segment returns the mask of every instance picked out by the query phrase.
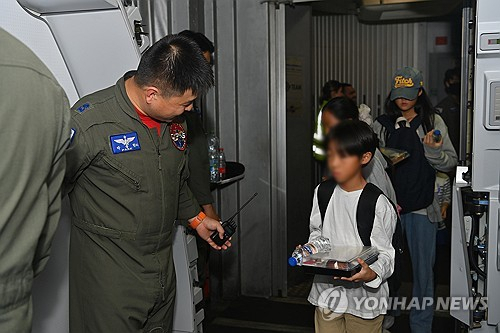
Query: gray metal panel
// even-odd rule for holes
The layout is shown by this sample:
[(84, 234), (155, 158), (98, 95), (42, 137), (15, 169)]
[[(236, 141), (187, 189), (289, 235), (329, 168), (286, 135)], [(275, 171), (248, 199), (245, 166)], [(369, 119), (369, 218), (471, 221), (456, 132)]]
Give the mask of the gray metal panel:
[(271, 292), (271, 181), (270, 170), (271, 166), (269, 74), (268, 18), (267, 6), (251, 0), (219, 0), (205, 1), (204, 8), (205, 34), (214, 41), (216, 48), (215, 67), (216, 89), (206, 97), (206, 118), (207, 130), (215, 130), (221, 138), (221, 144), (225, 147), (228, 160), (237, 160), (246, 166), (246, 176), (240, 183), (218, 191), (218, 202), (222, 217), (227, 216), (235, 210), (240, 202), (251, 196), (255, 192), (259, 192), (259, 196), (240, 216), (238, 233), (233, 239), (233, 249), (223, 254), (213, 253), (211, 257), (212, 288), (221, 290), (224, 297), (236, 296), (240, 294), (256, 296), (269, 296)]
[(360, 23), (354, 15), (333, 15), (329, 16), (313, 16), (314, 64), (314, 91), (318, 96), (325, 81), (333, 79), (352, 83), (358, 92), (358, 103), (365, 103), (372, 108), (372, 115), (379, 115), (378, 109), (386, 97), (391, 85), (391, 77), (396, 69), (407, 65), (419, 67), (425, 73), (424, 63), (418, 62), (417, 55), (425, 45), (418, 46), (416, 32), (418, 28), (418, 23), (407, 23), (370, 25)]
[(189, 12), (190, 6), (189, 7), (190, 1), (180, 1), (174, 0), (170, 1), (171, 5), (171, 10), (172, 14), (171, 19), (171, 32), (176, 33), (186, 29), (190, 29), (190, 10)]
[[(219, 0), (214, 2), (214, 13), (217, 24), (215, 31), (217, 66), (216, 96), (217, 104), (215, 124), (221, 144), (224, 148), (227, 160), (244, 162), (239, 159), (239, 135), (237, 126), (239, 109), (237, 104), (239, 93), (237, 82), (237, 68), (238, 64), (236, 39), (238, 34), (234, 28), (236, 20), (236, 8), (232, 0)], [(222, 290), (222, 295), (238, 295), (240, 291), (240, 281), (241, 247), (242, 241), (241, 234), (245, 228), (241, 215), (238, 219), (238, 236), (234, 238), (234, 249), (222, 254), (222, 266), (220, 271), (223, 283)], [(223, 218), (231, 215), (237, 208), (239, 201), (238, 185), (231, 185), (219, 191), (219, 212)], [(255, 201), (250, 208), (244, 214), (255, 207)], [(247, 178), (248, 176), (248, 165), (247, 167)]]
[(272, 267), (271, 254), (273, 250), (273, 245), (271, 241), (271, 224), (278, 221), (271, 221), (271, 195), (270, 162), (271, 150), (270, 133), (276, 129), (271, 129), (270, 118), (272, 111), (270, 106), (269, 57), (269, 23), (267, 6), (252, 0), (234, 1), (236, 9), (236, 19), (234, 23), (234, 28), (237, 32), (237, 55), (236, 72), (237, 78), (238, 142), (239, 159), (246, 167), (246, 177), (240, 184), (240, 195), (241, 200), (245, 199), (255, 192), (260, 192), (255, 204), (241, 216), (240, 240), (241, 293), (245, 295), (262, 296), (271, 296), (271, 277)]
[[(309, 218), (313, 193), (313, 160), (311, 155), (312, 135), (302, 135), (306, 133), (312, 133), (315, 120), (315, 114), (312, 85), (312, 9), (308, 6), (286, 7), (286, 57), (297, 57), (300, 61), (302, 68), (302, 97), (301, 110), (294, 112), (287, 112), (286, 118), (287, 130), (286, 140), (287, 150), (286, 160), (287, 182), (287, 217), (287, 242), (283, 248), (286, 257), (296, 245), (305, 242), (309, 234)], [(302, 270), (290, 267), (287, 273), (287, 281), (291, 286), (304, 278)], [(287, 265), (283, 262), (279, 262), (280, 265)]]
[[(472, 281), (470, 271), (469, 259), (467, 249), (467, 238), (465, 228), (463, 208), (461, 204), (453, 204), (451, 234), (451, 244), (450, 281), (450, 295), (454, 297), (472, 297)], [(457, 319), (469, 326), (472, 324), (472, 311), (468, 309), (450, 309), (450, 314)], [(453, 202), (462, 203), (461, 187), (464, 185), (457, 185), (455, 181), (452, 192)]]
[[(142, 12), (154, 14), (148, 21), (154, 23), (153, 40), (158, 40), (164, 34), (190, 28), (204, 32), (214, 43), (216, 48), (214, 69), (216, 85), (202, 101), (205, 126), (208, 132), (214, 131), (220, 138), (228, 160), (237, 160), (246, 166), (246, 176), (241, 182), (214, 192), (220, 216), (224, 218), (232, 214), (240, 203), (255, 192), (259, 192), (259, 197), (240, 215), (238, 232), (233, 238), (233, 246), (230, 251), (219, 253), (212, 251), (210, 260), (211, 286), (215, 296), (233, 297), (241, 294), (257, 296), (269, 296), (272, 292), (272, 283), (283, 284), (285, 277), (273, 282), (272, 273), (274, 265), (272, 258), (272, 230), (276, 233), (279, 227), (272, 228), (273, 223), (285, 223), (282, 217), (279, 222), (271, 217), (272, 202), (280, 205), (275, 211), (286, 209), (286, 202), (271, 200), (272, 193), (283, 198), (285, 185), (272, 191), (273, 184), (284, 183), (285, 168), (274, 172), (275, 178), (271, 178), (271, 167), (278, 168), (280, 164), (271, 164), (272, 147), (276, 142), (271, 142), (271, 135), (274, 131), (271, 124), (272, 111), (277, 107), (270, 102), (270, 75), (269, 20), (268, 5), (254, 0), (178, 0), (172, 1), (155, 1), (154, 9), (143, 5)], [(285, 163), (285, 146), (282, 141), (282, 150), (274, 150), (274, 159), (280, 163)], [(277, 118), (272, 123), (277, 124), (278, 119), (284, 124), (284, 118)], [(280, 134), (280, 140), (284, 141), (284, 135)], [(281, 105), (285, 99), (282, 93)]]
[(271, 251), (272, 294), (286, 296), (286, 267), (287, 249), (286, 245), (287, 225), (287, 142), (286, 89), (286, 75), (285, 18), (285, 5), (277, 7), (273, 4), (269, 4), (269, 67), (270, 91), (271, 157), (271, 242), (272, 246)]
[(500, 205), (499, 196), (500, 170), (500, 130), (488, 130), (485, 126), (489, 117), (487, 103), (487, 92), (489, 83), (500, 82), (500, 74), (498, 70), (500, 66), (500, 50), (489, 51), (481, 50), (479, 39), (482, 34), (489, 33), (500, 33), (500, 8), (497, 0), (483, 0), (477, 2), (476, 37), (476, 52), (474, 82), (473, 143), (472, 150), (472, 187), (474, 191), (488, 191), (490, 196), (490, 205), (488, 215), (488, 236), (487, 279), (486, 283), (488, 300), (488, 324), (497, 325), (500, 321), (500, 290), (498, 286), (500, 282), (500, 268), (497, 263), (500, 256), (499, 242), (500, 238), (500, 232), (499, 209)]
[(193, 235), (188, 235), (184, 226), (180, 225), (175, 225), (174, 230), (172, 248), (176, 278), (176, 294), (173, 319), (173, 333), (192, 333), (197, 331), (196, 326), (195, 317), (196, 311), (195, 307), (193, 277), (191, 274), (191, 266), (196, 267), (196, 260), (197, 256), (196, 245), (194, 250), (195, 256), (190, 258), (190, 252), (188, 246), (188, 242), (194, 245), (196, 241)]
[(137, 2), (140, 9), (144, 24), (146, 24), (145, 30), (149, 32), (152, 41), (154, 42), (169, 34), (176, 33), (186, 29), (203, 32), (203, 23), (204, 19), (203, 14), (204, 10), (203, 6), (207, 3), (211, 3), (213, 1), (195, 0), (142, 0)]

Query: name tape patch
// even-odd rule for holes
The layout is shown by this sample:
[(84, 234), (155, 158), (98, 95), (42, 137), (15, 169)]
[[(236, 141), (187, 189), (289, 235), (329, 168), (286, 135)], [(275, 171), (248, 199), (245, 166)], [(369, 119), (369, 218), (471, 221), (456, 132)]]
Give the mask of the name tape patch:
[(140, 150), (141, 148), (138, 137), (137, 132), (132, 132), (128, 133), (120, 134), (110, 136), (110, 141), (112, 149), (113, 154), (117, 154), (131, 151)]

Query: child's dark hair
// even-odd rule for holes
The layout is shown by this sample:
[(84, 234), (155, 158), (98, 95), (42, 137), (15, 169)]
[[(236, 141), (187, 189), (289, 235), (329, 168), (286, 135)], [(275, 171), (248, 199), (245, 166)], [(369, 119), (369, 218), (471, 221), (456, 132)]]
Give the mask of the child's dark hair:
[(354, 155), (361, 158), (365, 153), (370, 152), (373, 158), (375, 151), (378, 146), (378, 139), (376, 135), (372, 130), (369, 125), (364, 122), (357, 120), (346, 120), (335, 126), (328, 134), (328, 142), (330, 143), (335, 142), (338, 147), (338, 152), (343, 156), (350, 156)]
[(332, 114), (336, 118), (341, 121), (347, 120), (352, 119), (350, 120), (359, 119), (359, 112), (358, 108), (354, 102), (350, 99), (346, 97), (335, 97), (328, 102), (323, 108), (323, 112), (328, 112)]
[[(424, 88), (420, 88), (422, 93), (417, 98), (417, 102), (415, 108), (416, 113), (422, 117), (422, 125), (425, 133), (426, 133), (434, 128), (434, 117), (436, 112)], [(395, 122), (397, 118), (402, 116), (401, 110), (397, 106), (395, 102), (390, 100), (390, 93), (385, 102), (385, 111), (388, 116)]]

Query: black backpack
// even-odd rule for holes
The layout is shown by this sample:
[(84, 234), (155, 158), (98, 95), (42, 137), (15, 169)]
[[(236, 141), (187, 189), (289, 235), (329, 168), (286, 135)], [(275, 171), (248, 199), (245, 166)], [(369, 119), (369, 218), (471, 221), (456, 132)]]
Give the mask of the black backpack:
[(435, 170), (429, 163), (425, 155), (423, 144), (417, 132), (422, 122), (420, 116), (416, 116), (410, 123), (410, 127), (401, 127), (395, 130), (395, 123), (388, 115), (382, 115), (376, 119), (386, 130), (386, 147), (404, 150), (409, 153), (409, 157), (402, 161), (394, 165), (394, 171), (391, 178), (396, 193), (397, 201), (401, 208), (403, 213), (407, 213), (426, 208), (432, 204), (434, 197), (435, 180), (436, 174)]
[[(360, 238), (365, 246), (371, 246), (371, 242), (370, 237), (372, 232), (375, 215), (376, 204), (380, 195), (384, 195), (382, 191), (375, 185), (371, 183), (367, 183), (360, 196), (357, 207), (356, 218), (357, 227)], [(392, 245), (395, 250), (395, 259), (394, 272), (388, 280), (389, 290), (389, 296), (394, 297), (398, 296), (398, 291), (401, 285), (401, 273), (402, 257), (404, 245), (404, 241), (401, 223), (395, 204), (389, 199), (396, 213), (397, 219), (395, 231), (392, 240)], [(332, 179), (327, 179), (320, 184), (317, 191), (318, 205), (323, 223), (327, 208), (337, 183)]]

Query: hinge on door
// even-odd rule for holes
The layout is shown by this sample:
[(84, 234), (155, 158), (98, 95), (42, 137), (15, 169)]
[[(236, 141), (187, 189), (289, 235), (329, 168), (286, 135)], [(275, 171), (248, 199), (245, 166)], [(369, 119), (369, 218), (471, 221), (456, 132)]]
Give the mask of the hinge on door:
[(278, 9), (281, 4), (288, 5), (292, 7), (294, 7), (295, 6), (293, 0), (261, 0), (260, 3), (262, 4), (266, 3), (270, 4), (274, 4), (277, 10)]

